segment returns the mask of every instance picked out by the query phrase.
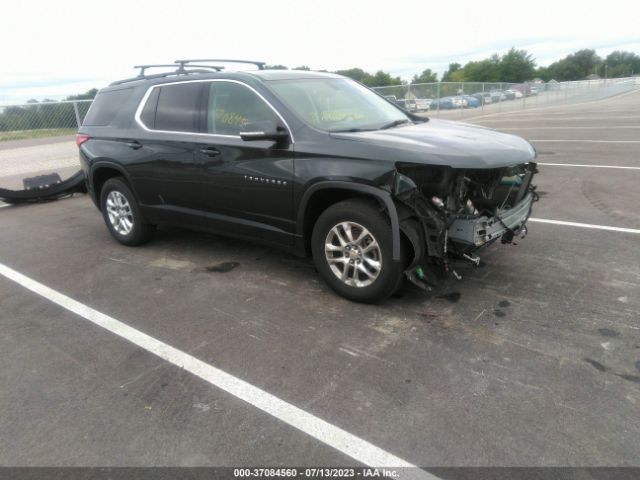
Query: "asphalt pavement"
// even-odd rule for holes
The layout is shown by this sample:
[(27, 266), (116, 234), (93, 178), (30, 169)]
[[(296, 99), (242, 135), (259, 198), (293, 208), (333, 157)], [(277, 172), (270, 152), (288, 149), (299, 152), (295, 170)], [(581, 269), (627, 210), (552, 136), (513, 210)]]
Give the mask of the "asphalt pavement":
[[(407, 286), (382, 305), (359, 305), (336, 296), (320, 280), (311, 262), (256, 244), (173, 228), (162, 228), (154, 242), (130, 249), (114, 242), (89, 198), (83, 195), (50, 203), (0, 208), (0, 263), (88, 307), (83, 316), (0, 274), (0, 466), (209, 466), (362, 465), (336, 437), (309, 435), (311, 418), (319, 419), (413, 465), (429, 466), (639, 466), (640, 424), (640, 170), (608, 167), (640, 167), (640, 91), (606, 100), (574, 105), (479, 116), (467, 120), (531, 139), (539, 154), (540, 172), (536, 180), (541, 197), (534, 210), (535, 219), (587, 224), (583, 227), (531, 221), (528, 236), (513, 245), (493, 245), (482, 254), (482, 265), (461, 267), (462, 281), (450, 281), (431, 295)], [(255, 396), (232, 393), (89, 321), (95, 310), (104, 314), (301, 410), (298, 428), (259, 407)], [(635, 231), (602, 230), (603, 225)]]

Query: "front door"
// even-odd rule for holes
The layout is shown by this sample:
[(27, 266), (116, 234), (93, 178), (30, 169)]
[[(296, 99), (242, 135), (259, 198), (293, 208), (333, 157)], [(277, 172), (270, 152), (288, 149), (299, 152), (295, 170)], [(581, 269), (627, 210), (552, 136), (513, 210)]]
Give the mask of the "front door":
[(281, 124), (282, 122), (274, 111), (254, 90), (242, 83), (224, 80), (207, 82), (204, 94), (206, 105), (206, 131), (196, 151), (202, 166), (203, 175), (202, 184), (203, 206), (216, 226), (234, 234), (262, 238), (267, 241), (289, 245), (293, 244), (294, 223), (292, 194), (293, 164), (293, 148), (291, 142), (257, 141), (245, 141), (240, 138), (240, 131), (246, 124), (263, 123)]

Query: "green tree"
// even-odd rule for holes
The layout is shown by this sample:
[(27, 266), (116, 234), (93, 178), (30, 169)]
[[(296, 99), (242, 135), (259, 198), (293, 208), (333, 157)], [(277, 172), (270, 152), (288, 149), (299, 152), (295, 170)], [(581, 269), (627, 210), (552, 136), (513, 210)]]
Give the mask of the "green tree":
[(288, 70), (288, 67), (284, 65), (278, 64), (274, 65), (265, 65), (265, 69), (270, 70)]
[(99, 89), (93, 88), (82, 94), (80, 94), (68, 96), (64, 99), (68, 101), (77, 100), (89, 100), (95, 98), (96, 95)]
[(427, 68), (428, 69), (424, 69), (420, 75), (415, 74), (412, 79), (410, 83), (432, 83), (438, 81), (437, 77), (437, 73), (432, 72), (432, 70)]
[[(622, 77), (640, 73), (640, 56), (634, 53), (625, 51), (614, 51), (607, 56), (604, 62), (607, 66), (607, 77)], [(604, 75), (604, 71), (599, 74)]]
[(569, 55), (562, 59), (551, 64), (547, 68), (548, 79), (552, 78), (558, 81), (566, 81), (579, 80), (583, 79), (589, 75), (598, 72), (602, 64), (602, 59), (596, 54), (595, 50), (589, 49), (583, 49)]
[(453, 79), (453, 74), (461, 69), (462, 65), (459, 63), (455, 62), (449, 64), (448, 69), (443, 75), (442, 80), (443, 82), (458, 81)]
[(295, 70), (309, 71), (311, 70), (310, 67), (309, 67), (305, 65), (301, 65), (303, 66), (299, 66), (292, 69)]
[(550, 73), (548, 69), (548, 67), (538, 67), (535, 72), (534, 77), (535, 78), (536, 77), (541, 79), (545, 81), (545, 82), (550, 80), (551, 78)]
[(404, 84), (400, 77), (393, 77), (387, 72), (380, 70), (373, 74), (368, 73), (360, 68), (350, 68), (352, 69), (340, 70), (333, 72), (353, 79), (368, 86), (373, 87), (397, 85)]
[(497, 55), (493, 55), (491, 58), (483, 60), (469, 62), (457, 72), (453, 76), (455, 81), (476, 82), (497, 82), (501, 81), (500, 60)]
[(535, 74), (535, 62), (531, 54), (530, 54), (525, 50), (518, 50), (513, 46), (509, 51), (509, 52), (502, 56), (499, 67), (501, 81), (515, 83), (520, 83), (533, 78)]
[(373, 77), (370, 74), (359, 68), (350, 68), (352, 69), (339, 70), (334, 73), (341, 75), (351, 78), (364, 84), (369, 85), (373, 81)]
[(403, 83), (400, 77), (393, 77), (387, 72), (380, 70), (373, 75), (373, 79), (372, 83), (367, 85), (374, 87), (382, 86), (399, 85), (403, 84)]

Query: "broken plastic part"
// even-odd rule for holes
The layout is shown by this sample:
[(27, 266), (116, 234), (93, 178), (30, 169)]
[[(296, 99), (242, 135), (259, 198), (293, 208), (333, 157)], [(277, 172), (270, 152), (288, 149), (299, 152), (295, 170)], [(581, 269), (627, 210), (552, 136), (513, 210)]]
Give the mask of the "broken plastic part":
[(463, 257), (471, 262), (476, 266), (479, 266), (481, 258), (476, 256), (470, 255), (465, 253), (464, 255), (463, 253)]
[(435, 196), (431, 198), (433, 204), (439, 208), (444, 208), (445, 204), (444, 204), (443, 200), (436, 196)]
[[(6, 203), (13, 204), (38, 202), (54, 200), (78, 192), (86, 193), (86, 186), (84, 173), (81, 169), (68, 179), (59, 182), (51, 183), (54, 179), (53, 175), (49, 176), (34, 177), (30, 179), (25, 179), (25, 190), (12, 190), (0, 188), (0, 199)], [(56, 178), (60, 178), (56, 173)]]

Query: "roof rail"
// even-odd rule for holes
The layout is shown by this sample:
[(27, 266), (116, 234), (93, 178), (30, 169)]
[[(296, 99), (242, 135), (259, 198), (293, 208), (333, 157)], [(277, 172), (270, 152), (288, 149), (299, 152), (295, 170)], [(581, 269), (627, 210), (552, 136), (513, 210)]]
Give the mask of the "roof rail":
[(259, 70), (264, 70), (267, 63), (263, 62), (246, 60), (228, 59), (189, 59), (187, 60), (176, 60), (175, 63), (180, 65), (180, 68), (184, 68), (185, 65), (192, 63), (209, 62), (232, 63), (252, 64), (257, 66)]
[[(154, 79), (177, 75), (200, 74), (222, 71), (225, 67), (218, 65), (204, 65), (195, 63), (211, 62), (230, 63), (252, 64), (257, 66), (260, 71), (265, 69), (266, 63), (262, 62), (246, 60), (224, 59), (189, 59), (185, 60), (177, 60), (172, 64), (153, 64), (137, 65), (133, 67), (140, 70), (138, 76), (113, 82), (109, 85), (118, 85), (144, 79)], [(145, 71), (150, 68), (175, 68), (177, 69), (171, 71), (149, 75), (145, 75)]]
[[(189, 69), (185, 69), (183, 65), (179, 65), (175, 64), (160, 64), (138, 65), (134, 66), (134, 68), (139, 68), (140, 72), (138, 76), (112, 82), (110, 85), (118, 85), (135, 81), (146, 79), (146, 80), (166, 77), (174, 75), (203, 74), (210, 73), (213, 71), (218, 72), (223, 70), (224, 66), (202, 65), (189, 65)], [(149, 75), (145, 75), (144, 73), (146, 69), (155, 67), (159, 68), (174, 67), (179, 67), (175, 70)]]
[(176, 64), (149, 64), (145, 65), (136, 65), (132, 68), (138, 69), (139, 67), (140, 71), (138, 76), (142, 79), (145, 75), (145, 70), (149, 68), (161, 68), (176, 67)]

